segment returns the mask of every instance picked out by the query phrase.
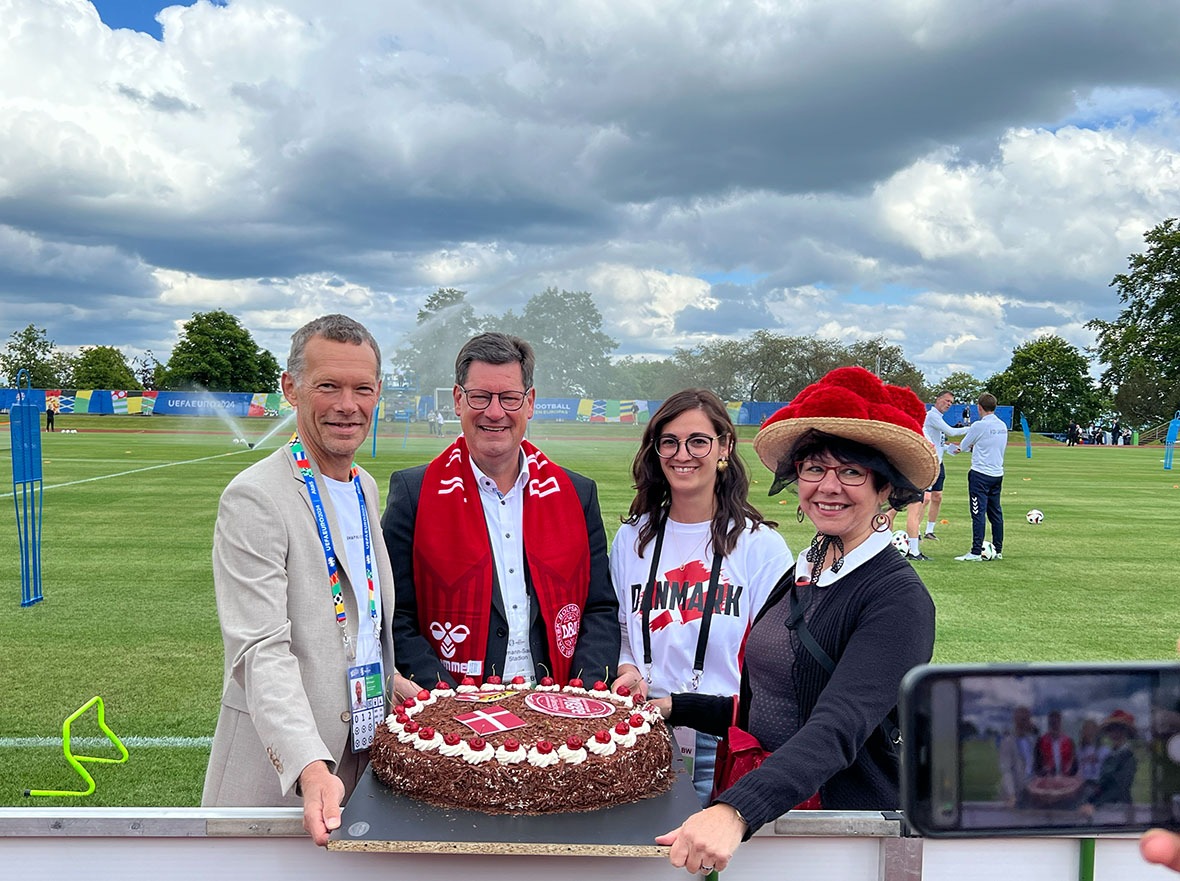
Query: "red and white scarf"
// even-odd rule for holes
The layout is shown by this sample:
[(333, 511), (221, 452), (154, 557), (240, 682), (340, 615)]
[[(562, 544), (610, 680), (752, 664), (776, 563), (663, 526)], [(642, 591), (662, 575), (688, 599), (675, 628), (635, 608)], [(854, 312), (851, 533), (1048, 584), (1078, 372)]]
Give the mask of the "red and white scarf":
[[(431, 642), (444, 666), (461, 680), (465, 673), (478, 681), (488, 674), (485, 661), (495, 568), (484, 512), (465, 439), (461, 436), (426, 468), (416, 517), (413, 557), (420, 632)], [(590, 554), (584, 512), (570, 477), (528, 441), (522, 443), (529, 475), (523, 506), (523, 541), (530, 579), (546, 629), (552, 676), (560, 683), (567, 682), (589, 588)]]

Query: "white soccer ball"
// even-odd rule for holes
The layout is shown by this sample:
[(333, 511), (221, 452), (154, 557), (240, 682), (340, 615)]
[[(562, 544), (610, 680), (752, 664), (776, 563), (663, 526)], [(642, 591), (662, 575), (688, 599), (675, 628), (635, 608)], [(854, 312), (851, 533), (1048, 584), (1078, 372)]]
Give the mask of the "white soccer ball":
[(981, 556), (982, 560), (986, 561), (995, 559), (997, 552), (993, 544), (988, 541), (983, 541), (981, 548)]
[(1044, 518), (1043, 512), (1037, 509), (1032, 509), (1026, 513), (1026, 520), (1031, 524), (1040, 524)]
[(903, 556), (909, 553), (909, 537), (905, 530), (899, 529), (892, 534), (891, 543)]

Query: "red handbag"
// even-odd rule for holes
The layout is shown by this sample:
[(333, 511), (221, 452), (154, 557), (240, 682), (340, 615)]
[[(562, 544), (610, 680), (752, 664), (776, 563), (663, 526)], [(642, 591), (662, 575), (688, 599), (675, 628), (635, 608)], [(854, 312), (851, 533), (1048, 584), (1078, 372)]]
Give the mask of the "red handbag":
[[(771, 752), (762, 748), (759, 742), (752, 734), (737, 726), (738, 706), (738, 698), (734, 695), (732, 723), (723, 739), (718, 742), (712, 794), (713, 798), (732, 786), (746, 774), (759, 767)], [(823, 806), (818, 792), (796, 806), (792, 810), (820, 810)]]

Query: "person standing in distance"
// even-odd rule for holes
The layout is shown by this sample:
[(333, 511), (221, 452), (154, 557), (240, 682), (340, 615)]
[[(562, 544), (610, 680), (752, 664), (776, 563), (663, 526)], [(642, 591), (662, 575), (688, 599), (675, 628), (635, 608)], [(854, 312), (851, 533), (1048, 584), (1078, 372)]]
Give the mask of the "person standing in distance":
[[(923, 427), (923, 433), (933, 446), (939, 460), (939, 472), (936, 481), (925, 494), (929, 507), (925, 529), (924, 540), (938, 540), (935, 531), (942, 500), (942, 492), (945, 481), (944, 453), (948, 447), (947, 438), (964, 436), (969, 429), (965, 427), (951, 427), (943, 417), (954, 403), (954, 394), (948, 390), (937, 393), (934, 403), (927, 411)], [(951, 448), (952, 455), (959, 451), (958, 445)]]
[(367, 764), (368, 746), (359, 713), (353, 713), (355, 681), (383, 719), (384, 671), (393, 672), (393, 576), (385, 545), (372, 534), (379, 512), (376, 481), (353, 463), (353, 456), (366, 437), (381, 392), (379, 345), (362, 325), (344, 315), (326, 315), (295, 331), (281, 387), (296, 412), (297, 430), (290, 442), (237, 475), (221, 495), (213, 543), (214, 586), (225, 651), (223, 694), (201, 801), (204, 806), (303, 806), (304, 827), (320, 846), (339, 825), (341, 808)]
[(992, 542), (996, 550), (995, 559), (1002, 559), (1004, 527), (1000, 496), (1003, 478), (1003, 463), (1008, 434), (1007, 426), (994, 414), (998, 402), (993, 394), (984, 392), (976, 402), (981, 417), (970, 425), (960, 444), (961, 450), (971, 450), (972, 462), (968, 475), (968, 483), (973, 536), (970, 552), (954, 558), (958, 561), (974, 562), (982, 560), (982, 549), (985, 533), (985, 517), (991, 526)]
[(535, 403), (533, 348), (523, 339), (499, 333), (484, 333), (470, 339), (457, 354), (453, 398), (463, 433), (429, 464), (392, 473), (382, 524), (385, 542), (394, 564), (397, 607), (392, 626), (400, 671), (423, 687), (498, 676), (505, 680), (519, 675), (531, 682), (550, 677), (562, 684), (582, 676), (610, 681), (618, 663), (620, 644), (617, 601), (609, 579), (605, 534), (594, 481), (560, 467), (523, 437)]

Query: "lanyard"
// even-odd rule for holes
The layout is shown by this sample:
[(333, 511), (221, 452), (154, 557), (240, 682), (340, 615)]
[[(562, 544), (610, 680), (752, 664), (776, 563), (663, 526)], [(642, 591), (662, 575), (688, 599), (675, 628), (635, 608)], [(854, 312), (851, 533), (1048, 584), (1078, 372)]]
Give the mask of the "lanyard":
[[(654, 599), (660, 556), (669, 515), (666, 511), (661, 518), (657, 531), (647, 586), (641, 600), (642, 626), (644, 661), (649, 683), (652, 660), (650, 626), (650, 616)], [(692, 689), (694, 692), (701, 681), (711, 621), (719, 590), (719, 577), (723, 556), (720, 550), (715, 549), (709, 585), (699, 631), (694, 661)]]
[[(311, 502), (327, 564), (329, 585), (331, 590), (336, 619), (340, 628), (345, 649), (350, 659), (356, 659), (356, 649), (347, 631), (347, 618), (336, 555), (327, 517), (310, 462), (296, 432), (288, 443), (296, 464), (304, 481)], [(359, 475), (359, 468), (353, 463), (350, 470), (350, 476), (357, 494), (361, 518), (365, 572), (369, 599), (368, 608), (376, 639), (380, 643), (380, 631), (373, 574), (371, 537), (367, 512)]]

